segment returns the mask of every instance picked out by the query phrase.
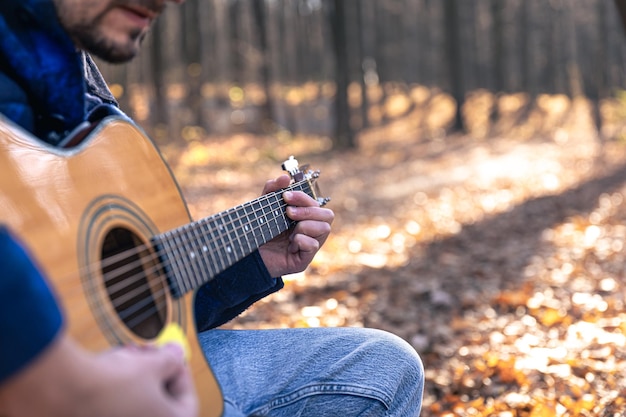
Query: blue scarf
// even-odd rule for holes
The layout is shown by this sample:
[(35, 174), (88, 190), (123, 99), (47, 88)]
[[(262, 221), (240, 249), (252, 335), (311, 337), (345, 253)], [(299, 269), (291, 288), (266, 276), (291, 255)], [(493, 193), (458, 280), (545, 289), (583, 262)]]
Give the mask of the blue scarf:
[(7, 21), (7, 15), (0, 14), (0, 52), (12, 76), (26, 92), (31, 102), (32, 107), (16, 105), (4, 109), (5, 116), (13, 120), (20, 120), (23, 116), (22, 112), (35, 111), (35, 133), (51, 142), (57, 141), (85, 119), (85, 86), (82, 67), (81, 55), (61, 26), (52, 0), (22, 0), (14, 3), (17, 21)]

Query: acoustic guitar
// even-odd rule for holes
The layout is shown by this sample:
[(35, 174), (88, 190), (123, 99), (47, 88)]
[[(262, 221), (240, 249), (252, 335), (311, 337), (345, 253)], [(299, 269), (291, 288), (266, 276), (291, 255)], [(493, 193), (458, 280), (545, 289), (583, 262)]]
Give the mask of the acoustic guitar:
[[(70, 334), (86, 348), (97, 351), (121, 344), (151, 345), (171, 325), (184, 330), (190, 351), (189, 361), (201, 405), (201, 417), (219, 417), (224, 410), (220, 388), (197, 341), (194, 314), (195, 290), (270, 240), (292, 227), (293, 223), (286, 215), (282, 192), (275, 192), (201, 220), (192, 221), (176, 180), (153, 142), (132, 122), (120, 116), (110, 116), (102, 120), (76, 145), (69, 148), (51, 147), (0, 116), (0, 217), (25, 243), (49, 279), (63, 307)], [(300, 169), (293, 156), (282, 165), (292, 176), (291, 190), (303, 191), (323, 204), (328, 200), (317, 196), (316, 180), (320, 173)]]

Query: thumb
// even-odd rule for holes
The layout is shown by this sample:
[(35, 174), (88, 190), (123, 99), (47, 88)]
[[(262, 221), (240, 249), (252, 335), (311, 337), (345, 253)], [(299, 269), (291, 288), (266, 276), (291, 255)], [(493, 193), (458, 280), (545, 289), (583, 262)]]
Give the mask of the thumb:
[(173, 343), (169, 343), (151, 351), (148, 353), (153, 356), (154, 364), (153, 368), (157, 374), (163, 381), (167, 381), (178, 376), (185, 368), (184, 350), (180, 345)]
[(171, 407), (172, 415), (184, 415), (195, 416), (198, 408), (198, 400), (194, 388), (190, 370), (186, 365), (184, 350), (179, 344), (170, 343), (163, 346), (156, 351), (159, 356), (159, 361), (157, 364), (157, 370), (158, 374), (161, 378), (163, 389), (169, 397), (168, 408)]

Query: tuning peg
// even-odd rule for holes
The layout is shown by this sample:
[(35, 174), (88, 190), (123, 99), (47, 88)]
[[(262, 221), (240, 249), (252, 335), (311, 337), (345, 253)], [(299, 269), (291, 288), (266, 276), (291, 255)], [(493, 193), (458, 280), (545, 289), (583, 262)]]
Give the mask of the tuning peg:
[(329, 197), (318, 197), (317, 200), (320, 206), (321, 207), (325, 206), (327, 203), (331, 201), (331, 198)]
[(300, 172), (299, 165), (298, 161), (292, 156), (294, 155), (290, 156), (288, 160), (284, 161), (282, 164), (282, 169), (287, 172), (293, 177), (298, 173)]

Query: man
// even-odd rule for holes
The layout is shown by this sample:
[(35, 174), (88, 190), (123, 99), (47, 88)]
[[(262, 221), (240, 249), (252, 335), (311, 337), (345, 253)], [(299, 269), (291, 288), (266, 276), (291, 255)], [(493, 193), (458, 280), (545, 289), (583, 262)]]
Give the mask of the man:
[[(282, 287), (281, 275), (304, 270), (327, 238), (334, 214), (302, 192), (284, 193), (288, 216), (297, 222), (295, 228), (269, 242), (201, 288), (195, 300), (200, 343), (221, 386), (225, 404), (224, 416), (380, 416), (413, 417), (419, 414), (424, 379), (421, 361), (409, 344), (382, 331), (363, 329), (294, 329), (251, 331), (215, 330), (256, 301)], [(84, 349), (64, 331), (62, 314), (52, 293), (29, 254), (7, 228), (0, 228), (0, 407), (0, 415), (12, 417), (34, 416), (93, 417), (173, 416), (184, 417), (197, 415), (198, 401), (194, 388), (180, 348), (172, 344), (159, 348), (120, 347), (96, 354)], [(0, 2), (0, 113), (49, 144), (57, 147), (82, 121), (94, 119), (102, 104), (116, 105), (87, 52), (110, 62), (125, 62), (137, 55), (142, 38), (165, 7), (167, 0), (7, 0)], [(280, 190), (288, 185), (288, 176), (266, 182), (263, 193)], [(168, 0), (179, 4), (185, 0)]]

